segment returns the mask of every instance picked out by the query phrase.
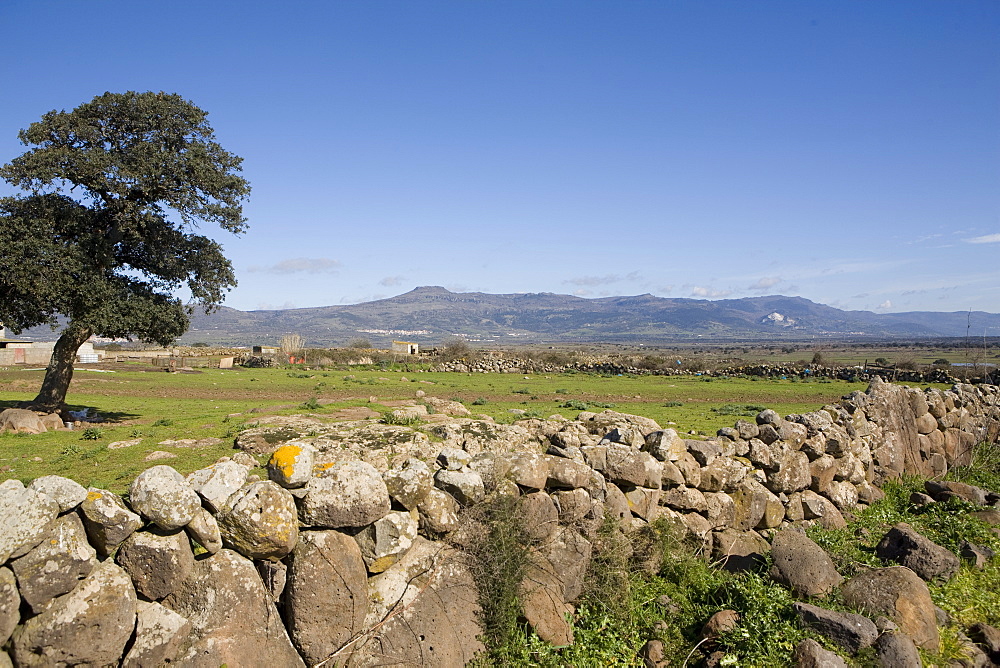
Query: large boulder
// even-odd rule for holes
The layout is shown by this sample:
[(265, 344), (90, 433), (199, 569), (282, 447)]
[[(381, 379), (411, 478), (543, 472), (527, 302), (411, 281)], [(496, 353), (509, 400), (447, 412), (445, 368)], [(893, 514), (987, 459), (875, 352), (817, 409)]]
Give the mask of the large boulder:
[(138, 593), (150, 600), (158, 600), (167, 596), (182, 582), (186, 580), (194, 566), (194, 557), (188, 538), (183, 531), (169, 533), (161, 531), (137, 531), (123, 542), (114, 559), (130, 576)]
[(224, 543), (251, 559), (281, 558), (292, 550), (298, 538), (298, 521), (294, 499), (288, 491), (271, 481), (262, 481), (249, 484), (231, 496), (216, 517)]
[(187, 480), (190, 485), (204, 501), (210, 510), (217, 513), (223, 506), (231, 495), (243, 487), (246, 483), (249, 468), (244, 465), (233, 460), (224, 460), (202, 469), (195, 471), (187, 476)]
[(415, 509), (424, 500), (434, 483), (433, 473), (427, 463), (418, 459), (410, 458), (398, 463), (382, 475), (390, 497), (409, 510)]
[(843, 601), (853, 608), (866, 610), (871, 614), (883, 614), (891, 620), (919, 646), (932, 651), (938, 651), (940, 638), (936, 623), (935, 608), (926, 583), (910, 569), (902, 566), (895, 566), (862, 572), (852, 578), (842, 586)]
[(0, 567), (0, 645), (5, 644), (19, 621), (21, 598), (18, 591), (15, 577), (11, 570), (5, 567)]
[(148, 666), (160, 666), (172, 663), (178, 653), (181, 640), (189, 634), (191, 626), (188, 620), (158, 603), (137, 600), (135, 639), (122, 663), (122, 668), (144, 668)]
[(442, 548), (430, 571), (425, 571), (413, 578), (400, 598), (406, 604), (360, 640), (356, 650), (347, 661), (347, 666), (464, 666), (484, 648), (479, 639), (482, 630), (478, 623), (478, 601), (476, 588), (468, 568), (458, 554), (449, 548)]
[(839, 586), (843, 580), (827, 553), (800, 529), (788, 527), (775, 534), (771, 544), (772, 563), (771, 578), (800, 595), (814, 597), (825, 596)]
[(132, 482), (129, 493), (129, 503), (136, 512), (165, 531), (170, 531), (182, 528), (190, 521), (197, 510), (201, 508), (201, 502), (198, 495), (181, 474), (168, 465), (158, 465), (143, 471)]
[(360, 531), (355, 537), (369, 572), (373, 574), (383, 572), (398, 560), (411, 546), (417, 535), (419, 513), (415, 511), (390, 511), (386, 515)]
[(67, 593), (76, 587), (80, 580), (88, 576), (97, 564), (96, 551), (88, 542), (81, 520), (76, 514), (68, 514), (57, 518), (39, 544), (23, 556), (11, 562), (11, 568), (16, 576), (20, 593), (27, 604), (37, 613), (53, 598)]
[(895, 562), (910, 569), (925, 580), (943, 579), (948, 580), (957, 573), (960, 565), (958, 557), (950, 551), (919, 534), (908, 523), (898, 523), (885, 534), (876, 547), (876, 555), (883, 560)]
[(834, 652), (825, 649), (813, 639), (809, 638), (802, 641), (797, 645), (793, 654), (792, 660), (796, 668), (848, 668), (846, 662)]
[(0, 483), (0, 565), (12, 557), (20, 557), (40, 542), (59, 512), (59, 505), (45, 494), (32, 489), (26, 489), (19, 480), (11, 479)]
[(80, 506), (81, 515), (89, 540), (101, 555), (106, 556), (112, 553), (118, 545), (142, 525), (139, 515), (129, 510), (119, 496), (109, 491), (92, 487), (88, 489), (87, 497)]
[(435, 486), (450, 494), (464, 506), (470, 506), (482, 500), (485, 495), (485, 488), (483, 480), (480, 474), (473, 470), (466, 468), (462, 470), (455, 470), (441, 469), (434, 476)]
[(369, 524), (384, 516), (392, 508), (388, 490), (379, 471), (369, 464), (358, 461), (350, 461), (330, 466), (309, 480), (305, 487), (305, 494), (300, 503), (300, 518), (306, 526), (324, 528), (361, 527)]
[(39, 434), (47, 431), (46, 425), (38, 414), (26, 409), (12, 408), (7, 408), (0, 412), (0, 433), (8, 430), (16, 433)]
[(267, 463), (268, 478), (286, 488), (298, 488), (304, 486), (312, 475), (315, 459), (316, 449), (311, 445), (304, 443), (288, 443), (276, 449)]
[(262, 666), (305, 667), (288, 637), (277, 610), (252, 563), (231, 550), (224, 549), (216, 554), (196, 561), (195, 566), (188, 578), (162, 601), (163, 605), (191, 622), (190, 630), (178, 642), (176, 664), (198, 668), (217, 668), (225, 663), (231, 666)]
[(55, 599), (39, 614), (29, 619), (15, 630), (12, 640), (12, 652), (15, 663), (20, 667), (76, 666), (81, 665), (103, 666), (117, 664), (135, 627), (136, 609), (136, 595), (128, 575), (112, 561), (105, 561), (97, 567), (69, 593)]
[(364, 628), (369, 608), (367, 573), (360, 549), (350, 536), (333, 530), (302, 532), (299, 542), (289, 557), (289, 566), (283, 601), (287, 625), (293, 642), (309, 665), (316, 665), (339, 650)]
[(757, 568), (763, 564), (767, 554), (770, 550), (770, 545), (756, 532), (751, 530), (743, 531), (732, 529), (726, 529), (713, 535), (713, 560), (721, 562), (722, 568), (732, 572), (738, 572)]
[(809, 604), (797, 602), (793, 606), (801, 622), (806, 626), (812, 628), (849, 652), (853, 654), (873, 644), (878, 637), (879, 633), (875, 624), (868, 618), (858, 614), (837, 612)]
[(87, 491), (82, 485), (65, 477), (54, 475), (48, 475), (34, 479), (26, 488), (42, 493), (55, 500), (59, 505), (59, 512), (64, 513), (77, 507), (86, 499)]

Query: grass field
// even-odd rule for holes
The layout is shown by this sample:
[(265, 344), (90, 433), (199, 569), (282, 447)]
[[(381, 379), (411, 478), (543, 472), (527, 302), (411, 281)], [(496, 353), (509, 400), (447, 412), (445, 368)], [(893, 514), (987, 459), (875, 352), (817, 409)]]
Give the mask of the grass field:
[[(144, 460), (151, 451), (167, 451), (177, 456), (165, 461), (185, 474), (232, 452), (233, 436), (243, 422), (263, 414), (310, 413), (336, 420), (341, 409), (363, 405), (383, 413), (393, 409), (381, 403), (415, 398), (419, 389), (431, 396), (462, 401), (475, 414), (486, 414), (503, 423), (522, 418), (511, 409), (526, 411), (528, 416), (546, 417), (557, 413), (573, 419), (582, 409), (601, 411), (604, 407), (650, 417), (681, 432), (710, 435), (723, 426), (730, 426), (742, 415), (754, 415), (763, 405), (784, 414), (814, 410), (866, 385), (841, 381), (757, 380), (687, 376), (601, 376), (589, 374), (528, 375), (438, 373), (384, 370), (316, 371), (300, 369), (209, 369), (194, 373), (167, 373), (142, 364), (103, 366), (103, 372), (82, 368), (76, 372), (67, 400), (73, 410), (92, 409), (107, 421), (88, 430), (51, 432), (39, 435), (0, 434), (0, 479), (18, 478), (26, 481), (52, 472), (81, 482), (122, 492), (137, 473), (153, 464)], [(45, 371), (13, 367), (0, 370), (0, 409), (34, 397)], [(197, 447), (159, 446), (166, 439), (203, 439), (211, 437), (222, 439), (219, 444)], [(130, 448), (108, 449), (109, 442), (142, 439)], [(317, 410), (302, 407), (313, 400), (320, 404)]]

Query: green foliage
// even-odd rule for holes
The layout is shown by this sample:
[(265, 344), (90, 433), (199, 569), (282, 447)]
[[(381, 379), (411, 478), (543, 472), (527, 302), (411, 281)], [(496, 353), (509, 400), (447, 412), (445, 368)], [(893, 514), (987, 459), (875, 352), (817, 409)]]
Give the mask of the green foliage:
[(188, 329), (188, 310), (174, 292), (185, 286), (193, 303), (211, 311), (237, 281), (219, 243), (190, 231), (201, 223), (217, 224), (235, 234), (245, 230), (241, 201), (249, 194), (249, 184), (239, 175), (241, 159), (217, 145), (205, 112), (175, 94), (126, 92), (101, 95), (69, 112), (52, 110), (19, 134), (20, 141), (31, 149), (0, 168), (0, 177), (29, 194), (0, 199), (0, 319), (15, 332), (41, 324), (56, 324), (58, 315), (69, 319), (36, 403), (57, 408), (63, 401), (72, 375), (74, 345), (94, 334), (114, 338), (138, 338), (167, 345)]
[(170, 426), (174, 424), (174, 420), (167, 418), (160, 418), (153, 422), (151, 426), (157, 427), (166, 426)]
[(663, 404), (664, 407), (669, 407), (667, 408), (675, 407), (679, 407), (683, 406), (683, 403), (678, 401), (668, 401)]
[(389, 425), (406, 426), (412, 426), (420, 423), (421, 419), (415, 415), (398, 415), (391, 412), (383, 414), (380, 420), (381, 423)]
[(104, 437), (104, 430), (99, 427), (87, 427), (81, 434), (80, 438), (84, 440), (98, 440)]
[(520, 591), (527, 570), (530, 541), (525, 533), (522, 514), (519, 509), (519, 498), (502, 495), (497, 495), (467, 511), (465, 519), (469, 530), (475, 536), (469, 542), (469, 565), (478, 595), (480, 625), (483, 630), (481, 639), (486, 647), (485, 655), (477, 659), (478, 665), (515, 665), (523, 662), (525, 630), (520, 621), (522, 614)]
[(358, 337), (360, 338), (355, 338), (348, 342), (347, 347), (354, 349), (372, 349), (373, 347), (371, 342), (368, 338)]
[(556, 388), (554, 391), (555, 394), (568, 394), (569, 390), (566, 388)]
[(711, 412), (721, 415), (744, 416), (755, 416), (767, 407), (763, 406), (750, 404), (724, 404), (724, 405), (711, 408)]
[(319, 402), (318, 397), (311, 397), (301, 404), (300, 407), (305, 410), (315, 411), (321, 409), (322, 406)]
[(513, 394), (521, 394), (530, 395), (532, 392), (532, 390), (528, 388), (524, 387), (525, 388), (519, 388), (511, 390)]
[(471, 405), (480, 406), (488, 404), (488, 400), (484, 397), (480, 396), (470, 403)]

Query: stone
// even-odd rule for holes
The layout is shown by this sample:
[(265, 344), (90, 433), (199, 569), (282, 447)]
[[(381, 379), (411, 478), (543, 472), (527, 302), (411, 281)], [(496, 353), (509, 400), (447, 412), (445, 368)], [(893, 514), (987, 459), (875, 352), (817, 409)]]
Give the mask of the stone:
[(959, 557), (978, 570), (982, 570), (995, 555), (994, 551), (988, 547), (977, 545), (963, 539), (959, 545)]
[(5, 563), (9, 558), (22, 556), (41, 541), (59, 512), (58, 503), (39, 491), (25, 488), (19, 480), (9, 479), (0, 484), (0, 563)]
[(721, 567), (730, 572), (740, 572), (759, 568), (765, 561), (766, 555), (770, 550), (770, 545), (755, 531), (740, 531), (733, 529), (727, 529), (713, 533), (713, 546), (712, 550), (713, 560), (721, 563)]
[(190, 521), (194, 514), (201, 506), (201, 500), (182, 475), (170, 466), (158, 465), (143, 471), (132, 482), (129, 493), (129, 503), (133, 510), (165, 531), (180, 529)]
[(541, 454), (534, 452), (518, 452), (511, 455), (509, 461), (510, 465), (507, 475), (511, 480), (520, 486), (530, 489), (539, 490), (544, 489), (549, 476), (549, 470), (553, 460)]
[(874, 644), (876, 659), (880, 668), (910, 668), (923, 665), (917, 647), (913, 641), (903, 633), (895, 632), (890, 632), (882, 634)]
[(101, 556), (108, 556), (130, 535), (143, 524), (139, 515), (129, 510), (119, 496), (110, 491), (90, 487), (85, 501), (80, 506), (81, 517), (89, 540)]
[(383, 517), (364, 528), (354, 537), (358, 544), (369, 572), (373, 574), (383, 572), (398, 560), (410, 547), (417, 534), (419, 513), (407, 511), (391, 511)]
[(620, 444), (637, 449), (645, 446), (645, 436), (643, 430), (631, 425), (624, 425), (613, 428), (602, 437), (602, 445), (605, 441), (611, 443)]
[(293, 642), (309, 665), (316, 665), (341, 648), (358, 633), (364, 630), (369, 608), (367, 572), (361, 550), (353, 538), (337, 531), (303, 531), (299, 543), (290, 555), (284, 603), (288, 629)]
[(726, 609), (715, 612), (701, 629), (701, 636), (704, 638), (713, 639), (717, 638), (726, 633), (729, 633), (738, 629), (741, 616), (736, 610)]
[(398, 613), (385, 618), (385, 622), (360, 639), (347, 664), (351, 666), (462, 666), (468, 664), (476, 654), (485, 648), (477, 637), (483, 632), (478, 623), (477, 593), (470, 571), (457, 552), (449, 548), (442, 548), (429, 571), (424, 571), (412, 578), (400, 599), (402, 605), (397, 608)]
[(583, 488), (589, 486), (593, 472), (591, 468), (583, 463), (559, 457), (551, 457), (548, 474), (545, 486), (549, 488), (570, 489)]
[(470, 463), (472, 458), (470, 454), (462, 449), (451, 447), (446, 447), (439, 452), (436, 459), (437, 463), (447, 470), (454, 471), (459, 471)]
[(735, 503), (732, 498), (727, 494), (722, 492), (714, 493), (710, 492), (703, 495), (706, 501), (706, 507), (705, 516), (714, 528), (728, 527), (735, 521)]
[(979, 505), (986, 505), (986, 493), (983, 489), (964, 483), (952, 481), (927, 480), (924, 484), (926, 491), (936, 500), (944, 500), (950, 497), (955, 497)]
[(793, 607), (800, 620), (804, 625), (814, 629), (822, 635), (852, 654), (872, 645), (879, 635), (878, 631), (874, 623), (866, 617), (857, 614), (836, 612), (806, 603), (796, 602)]
[(12, 408), (7, 408), (0, 412), (0, 432), (9, 431), (16, 433), (38, 434), (47, 432), (45, 424), (37, 413), (26, 409)]
[(312, 475), (316, 457), (316, 448), (309, 444), (292, 442), (278, 447), (272, 454), (267, 464), (268, 478), (285, 488), (290, 489), (303, 487), (308, 481)]
[(420, 514), (420, 528), (426, 532), (433, 534), (444, 534), (456, 530), (460, 525), (460, 520), (458, 514), (461, 508), (460, 504), (449, 494), (436, 488), (431, 488), (426, 496), (418, 505), (418, 510)]
[(626, 446), (612, 444), (607, 447), (606, 464), (602, 472), (608, 480), (615, 483), (642, 487), (659, 488), (662, 474), (662, 467), (653, 456), (646, 452), (639, 451)]
[[(208, 467), (195, 471), (187, 476), (188, 483), (203, 500), (210, 510), (215, 513), (219, 512), (230, 496), (245, 485), (250, 468), (234, 459), (227, 461), (218, 462)], [(241, 454), (247, 457), (246, 453), (237, 453), (237, 456)]]
[(907, 523), (898, 523), (885, 534), (876, 547), (876, 555), (883, 560), (895, 562), (910, 569), (922, 578), (929, 581), (937, 579), (948, 580), (957, 573), (960, 565), (959, 559), (950, 551), (934, 543), (918, 533)]
[(13, 660), (18, 667), (91, 665), (100, 666), (117, 664), (133, 632), (136, 616), (136, 595), (129, 578), (123, 570), (111, 561), (105, 561), (99, 565), (70, 592), (53, 600), (37, 615), (27, 620), (15, 630), (11, 641)]
[(88, 542), (82, 522), (76, 514), (66, 514), (54, 521), (38, 545), (23, 556), (11, 562), (10, 566), (17, 579), (18, 589), (25, 602), (37, 613), (53, 598), (70, 592), (80, 581), (88, 576), (97, 564), (96, 551)]
[(773, 493), (790, 493), (808, 488), (812, 481), (809, 458), (802, 451), (788, 450), (784, 455), (777, 459), (778, 466), (776, 471), (768, 475), (766, 485)]
[(412, 546), (401, 558), (384, 571), (367, 578), (367, 588), (368, 614), (362, 628), (371, 628), (383, 621), (392, 610), (406, 605), (410, 601), (405, 598), (408, 594), (411, 599), (419, 590), (419, 585), (415, 586), (424, 575), (432, 571), (443, 555), (448, 554), (452, 549), (418, 535), (414, 539)]
[(306, 526), (326, 528), (361, 527), (372, 523), (390, 511), (391, 503), (387, 487), (380, 474), (372, 465), (357, 460), (331, 466), (310, 480), (305, 487), (306, 493), (300, 504), (300, 518)]
[(151, 531), (137, 531), (122, 543), (115, 557), (115, 562), (129, 574), (137, 592), (149, 600), (159, 600), (167, 596), (182, 582), (188, 577), (194, 566), (194, 556), (184, 531), (170, 533), (161, 531), (157, 532)]
[(416, 509), (434, 485), (434, 477), (430, 467), (424, 462), (415, 458), (407, 458), (397, 465), (383, 473), (382, 477), (391, 498), (395, 500), (408, 510)]
[(469, 506), (479, 502), (485, 497), (485, 487), (481, 476), (471, 469), (459, 470), (458, 471), (443, 469), (437, 472), (434, 476), (435, 486), (451, 495), (463, 506)]
[(857, 488), (851, 483), (847, 481), (834, 481), (829, 484), (824, 496), (834, 504), (838, 510), (844, 511), (852, 509), (857, 505), (859, 498), (859, 494)]
[(20, 619), (20, 610), (21, 598), (17, 588), (16, 579), (11, 570), (5, 567), (0, 567), (0, 646), (6, 643)]
[(185, 532), (209, 553), (213, 554), (219, 551), (223, 546), (221, 534), (218, 523), (213, 515), (203, 508), (197, 511), (190, 522), (185, 527)]
[(293, 549), (298, 537), (298, 520), (294, 498), (288, 491), (271, 481), (261, 481), (246, 485), (230, 497), (216, 517), (224, 544), (231, 547), (248, 558), (255, 559), (282, 558)]
[(742, 530), (754, 529), (762, 520), (768, 507), (768, 502), (773, 496), (757, 479), (746, 479), (730, 495), (734, 502), (734, 508), (735, 516), (731, 526), (735, 529)]
[(816, 459), (812, 460), (809, 464), (811, 479), (810, 489), (818, 493), (822, 494), (826, 492), (833, 481), (838, 467), (836, 459), (829, 455), (824, 455)]
[(819, 643), (809, 638), (800, 642), (795, 649), (792, 656), (792, 661), (796, 668), (847, 668), (848, 664), (838, 655), (834, 652), (823, 648)]
[(532, 492), (521, 497), (518, 512), (522, 518), (524, 532), (530, 540), (542, 542), (548, 539), (558, 527), (558, 512), (552, 498), (544, 492)]
[(287, 567), (285, 563), (281, 561), (269, 560), (259, 560), (254, 562), (255, 567), (268, 594), (271, 601), (277, 603), (280, 599), (285, 587), (287, 579)]
[(613, 518), (620, 521), (623, 521), (631, 517), (631, 513), (626, 496), (619, 487), (611, 483), (607, 483), (605, 490), (604, 512), (604, 516)]
[(674, 429), (655, 430), (646, 435), (644, 445), (642, 449), (649, 453), (656, 459), (660, 461), (676, 461), (683, 453), (687, 452), (687, 445)]
[(553, 491), (551, 495), (558, 512), (558, 518), (561, 523), (568, 524), (578, 522), (588, 515), (594, 506), (594, 502), (586, 489), (580, 488)]
[(530, 561), (534, 568), (545, 570), (555, 576), (561, 590), (563, 601), (570, 604), (580, 597), (584, 590), (586, 574), (590, 565), (593, 545), (573, 527), (559, 526), (549, 540), (531, 553)]
[(42, 493), (55, 501), (59, 506), (59, 512), (64, 513), (76, 508), (86, 499), (87, 491), (82, 485), (65, 477), (54, 475), (47, 475), (35, 479), (28, 485), (27, 489)]
[(883, 614), (898, 625), (901, 631), (910, 637), (918, 646), (931, 651), (938, 651), (940, 640), (933, 604), (926, 583), (910, 569), (902, 566), (889, 567), (861, 572), (846, 582), (841, 589), (844, 603), (856, 609), (863, 609), (872, 614)]
[(162, 605), (190, 621), (190, 630), (185, 634), (179, 634), (176, 664), (201, 668), (217, 668), (224, 664), (231, 666), (258, 666), (305, 667), (288, 637), (280, 617), (252, 563), (232, 550), (224, 549), (209, 557), (197, 560), (189, 577), (172, 593), (162, 601)]
[(982, 648), (993, 663), (1000, 663), (1000, 629), (982, 622), (978, 622), (969, 628), (969, 637), (973, 641), (981, 648)]
[(172, 663), (180, 648), (180, 642), (190, 631), (191, 626), (188, 620), (158, 603), (138, 600), (136, 617), (135, 640), (121, 664), (122, 668), (145, 668), (149, 666), (160, 666)]
[(690, 487), (680, 486), (663, 491), (661, 495), (661, 502), (662, 504), (680, 511), (687, 511), (702, 512), (707, 510), (707, 503), (704, 495), (700, 490)]
[(773, 565), (770, 572), (772, 579), (801, 596), (818, 597), (825, 597), (841, 584), (843, 580), (829, 556), (824, 550), (798, 528), (786, 527), (776, 533), (772, 540), (771, 551)]
[(714, 459), (722, 454), (722, 450), (716, 441), (705, 441), (686, 439), (684, 442), (687, 450), (695, 459), (701, 467), (705, 467), (711, 464)]

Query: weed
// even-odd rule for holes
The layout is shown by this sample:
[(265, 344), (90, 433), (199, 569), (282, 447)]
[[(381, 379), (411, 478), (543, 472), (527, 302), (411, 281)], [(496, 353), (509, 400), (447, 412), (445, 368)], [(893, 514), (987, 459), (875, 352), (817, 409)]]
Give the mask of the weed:
[(300, 407), (305, 410), (315, 411), (323, 408), (319, 402), (318, 397), (311, 397), (301, 404)]
[(380, 420), (381, 423), (389, 425), (404, 426), (410, 426), (418, 424), (421, 422), (420, 418), (415, 415), (401, 415), (390, 413), (384, 413)]
[(529, 388), (523, 387), (525, 388), (520, 388), (512, 390), (513, 395), (514, 394), (531, 394), (531, 390)]
[(99, 427), (87, 427), (81, 434), (81, 440), (98, 440), (104, 437), (104, 430)]
[(170, 426), (174, 425), (174, 420), (167, 418), (160, 418), (153, 422), (151, 426), (158, 427)]
[(726, 404), (709, 409), (714, 413), (719, 415), (750, 416), (755, 416), (767, 407), (751, 404)]
[(480, 625), (483, 630), (481, 639), (486, 647), (485, 656), (479, 658), (483, 666), (520, 664), (524, 662), (524, 630), (520, 621), (522, 610), (520, 595), (522, 584), (527, 570), (530, 545), (525, 532), (519, 498), (502, 495), (497, 495), (467, 511), (466, 520), (473, 536), (469, 543), (469, 565), (478, 595)]
[(484, 397), (481, 396), (471, 402), (471, 405), (479, 406), (489, 404), (488, 400)]
[(566, 388), (556, 388), (554, 391), (555, 394), (568, 394), (569, 390)]
[(678, 401), (668, 401), (663, 404), (664, 407), (670, 408), (675, 407), (679, 407), (683, 406), (683, 403)]
[(578, 400), (569, 400), (564, 402), (557, 407), (562, 408), (566, 408), (576, 410), (584, 411), (588, 410), (590, 406), (586, 402)]

